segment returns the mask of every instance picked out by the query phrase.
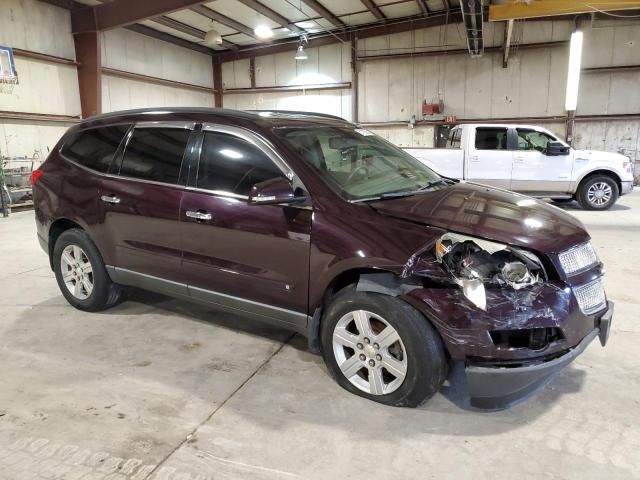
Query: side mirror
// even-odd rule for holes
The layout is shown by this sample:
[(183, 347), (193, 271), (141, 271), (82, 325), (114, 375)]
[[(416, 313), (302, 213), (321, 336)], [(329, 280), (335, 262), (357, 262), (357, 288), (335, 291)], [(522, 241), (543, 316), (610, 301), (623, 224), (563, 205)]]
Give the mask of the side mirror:
[(570, 152), (570, 147), (567, 146), (560, 142), (550, 142), (547, 147), (546, 154), (548, 156), (559, 156), (568, 155)]
[(297, 195), (290, 183), (285, 177), (277, 177), (256, 184), (251, 188), (248, 199), (248, 205), (265, 205), (298, 203), (304, 201), (307, 197), (303, 195)]

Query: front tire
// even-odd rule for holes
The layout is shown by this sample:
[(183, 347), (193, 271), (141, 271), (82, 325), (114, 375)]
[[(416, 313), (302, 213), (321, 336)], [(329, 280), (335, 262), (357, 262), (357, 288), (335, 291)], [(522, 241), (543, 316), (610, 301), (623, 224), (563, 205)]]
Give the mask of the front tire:
[(328, 307), (322, 321), (321, 336), (323, 357), (331, 374), (341, 386), (352, 393), (380, 403), (395, 406), (416, 407), (438, 392), (447, 375), (448, 364), (443, 344), (437, 332), (425, 317), (407, 303), (397, 298), (381, 294), (357, 291), (351, 287), (339, 292)]
[(577, 197), (578, 201), (582, 207), (587, 210), (605, 210), (610, 208), (617, 201), (619, 194), (618, 184), (610, 177), (605, 175), (595, 175), (584, 180), (580, 186)]
[(58, 237), (53, 250), (53, 263), (56, 279), (63, 295), (69, 303), (77, 309), (94, 312), (106, 309), (114, 305), (122, 298), (122, 288), (118, 285), (113, 283), (107, 273), (101, 257), (96, 247), (86, 233), (80, 229), (68, 229)]

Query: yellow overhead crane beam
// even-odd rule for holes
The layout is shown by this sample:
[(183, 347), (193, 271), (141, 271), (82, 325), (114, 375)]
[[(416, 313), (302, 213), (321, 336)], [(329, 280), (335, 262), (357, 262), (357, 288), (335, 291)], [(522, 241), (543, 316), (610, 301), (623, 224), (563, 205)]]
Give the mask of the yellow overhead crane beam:
[(507, 0), (503, 3), (499, 4), (491, 4), (489, 8), (489, 21), (503, 21), (513, 19), (519, 19), (560, 15), (588, 13), (595, 13), (601, 11), (626, 10), (629, 9), (640, 9), (640, 0), (629, 0), (625, 1), (615, 0)]

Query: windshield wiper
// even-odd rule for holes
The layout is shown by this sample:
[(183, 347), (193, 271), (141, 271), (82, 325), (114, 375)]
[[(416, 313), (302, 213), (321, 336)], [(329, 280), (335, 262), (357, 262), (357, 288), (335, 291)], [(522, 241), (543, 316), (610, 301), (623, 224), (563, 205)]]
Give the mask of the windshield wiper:
[(409, 191), (395, 192), (385, 193), (380, 195), (381, 199), (391, 198), (395, 198), (411, 196), (419, 194), (424, 193), (430, 190), (434, 187), (442, 184), (447, 185), (451, 185), (450, 181), (443, 178), (439, 178), (429, 182), (425, 185), (417, 189)]

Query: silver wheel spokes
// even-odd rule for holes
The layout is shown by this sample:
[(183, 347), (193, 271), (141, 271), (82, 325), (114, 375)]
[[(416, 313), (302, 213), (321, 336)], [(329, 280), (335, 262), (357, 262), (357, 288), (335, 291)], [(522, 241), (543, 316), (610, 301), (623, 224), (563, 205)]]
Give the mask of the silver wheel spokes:
[(407, 362), (406, 351), (397, 331), (380, 316), (364, 310), (356, 310), (343, 316), (336, 325), (333, 335), (333, 350), (336, 361), (344, 376), (357, 388), (373, 395), (383, 395), (391, 393), (401, 386), (407, 374)]
[(89, 297), (93, 289), (93, 284), (94, 278), (91, 264), (86, 254), (83, 249), (76, 245), (69, 245), (63, 251), (61, 257), (61, 270), (62, 278), (67, 288), (72, 295), (79, 300), (83, 300)]
[(587, 192), (587, 197), (589, 202), (595, 205), (601, 206), (609, 202), (612, 196), (612, 190), (611, 186), (604, 182), (597, 182), (590, 186)]

